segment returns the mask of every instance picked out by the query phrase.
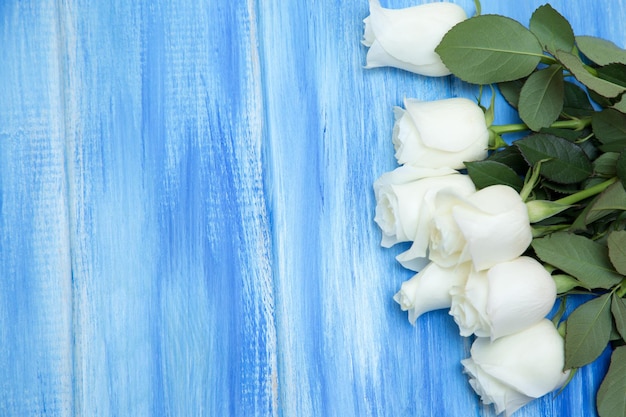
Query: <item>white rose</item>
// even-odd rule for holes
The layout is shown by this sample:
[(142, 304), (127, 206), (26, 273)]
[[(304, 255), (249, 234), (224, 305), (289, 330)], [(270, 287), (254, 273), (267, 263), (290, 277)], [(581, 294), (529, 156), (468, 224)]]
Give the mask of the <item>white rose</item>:
[(451, 297), (450, 292), (451, 288), (463, 285), (467, 278), (472, 266), (468, 263), (451, 268), (443, 268), (437, 264), (430, 262), (425, 268), (408, 280), (402, 283), (400, 290), (395, 294), (393, 298), (400, 306), (403, 311), (408, 311), (409, 323), (414, 324), (417, 318), (424, 313), (434, 310), (451, 307)]
[(451, 74), (435, 50), (446, 32), (450, 30), (453, 26), (468, 18), (465, 12), (460, 6), (450, 3), (432, 3), (401, 9), (390, 9), (382, 8), (378, 0), (370, 0), (370, 15), (364, 19), (365, 26), (363, 44), (369, 47), (366, 59), (366, 68), (389, 66), (428, 76), (443, 76)]
[(502, 185), (494, 185), (482, 189), (466, 197), (460, 196), (448, 191), (438, 193), (435, 198), (435, 211), (429, 249), (429, 256), (432, 261), (444, 266), (471, 261), (477, 271), (490, 268), (498, 263), (514, 259), (522, 255), (532, 241), (532, 232), (526, 206), (519, 195), (513, 188)]
[(549, 272), (535, 259), (523, 256), (511, 261), (500, 263), (487, 270), (481, 271), (471, 271), (464, 285), (453, 287), (450, 292), (451, 296), (451, 304), (450, 313), (459, 327), (461, 336), (474, 335), (484, 337), (489, 337), (493, 340), (522, 330), (542, 320), (553, 308), (556, 298), (556, 285)]
[(489, 133), (483, 110), (473, 101), (463, 98), (452, 98), (443, 100), (427, 101), (421, 101), (407, 98), (404, 102), (405, 110), (396, 106), (394, 110), (396, 120), (393, 129), (393, 143), (396, 150), (395, 156), (400, 164), (408, 163), (419, 166), (430, 167), (447, 167), (459, 169), (464, 167), (464, 162), (482, 160), (486, 158), (489, 139)]
[(505, 412), (507, 417), (533, 399), (538, 398), (562, 386), (568, 378), (569, 371), (563, 372), (564, 360), (564, 341), (550, 320), (544, 319), (535, 325), (520, 332), (503, 337), (492, 342), (486, 338), (477, 338), (471, 347), (471, 358), (460, 361), (470, 377), (470, 384), (484, 404), (494, 404), (498, 414)]
[(390, 247), (397, 243), (413, 241), (411, 248), (399, 256), (398, 260), (406, 267), (413, 270), (418, 270), (425, 265), (424, 259), (428, 248), (428, 242), (431, 232), (432, 209), (434, 202), (434, 194), (443, 189), (449, 189), (463, 196), (468, 195), (476, 190), (468, 175), (463, 175), (449, 168), (431, 169), (414, 167), (409, 165), (404, 165), (384, 174), (374, 182), (374, 190), (377, 202), (375, 220), (382, 232), (381, 246)]

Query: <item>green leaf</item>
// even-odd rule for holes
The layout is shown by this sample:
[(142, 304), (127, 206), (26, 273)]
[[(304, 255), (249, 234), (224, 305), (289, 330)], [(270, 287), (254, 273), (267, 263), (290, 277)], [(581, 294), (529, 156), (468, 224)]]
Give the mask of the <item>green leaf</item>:
[(454, 26), (444, 37), (435, 50), (440, 56), (447, 68), (457, 77), (467, 82), (477, 84), (488, 84), (514, 80), (527, 76), (535, 69), (543, 56), (543, 50), (536, 37), (527, 29), (518, 22), (508, 17), (497, 15), (483, 15), (470, 18)]
[[(596, 144), (594, 140), (584, 140), (583, 138), (579, 138), (582, 139), (573, 141), (583, 150), (590, 160), (596, 159), (601, 153)], [(591, 129), (585, 129), (583, 133), (586, 138), (591, 137), (589, 136), (593, 134)]]
[(552, 65), (544, 69), (533, 72), (522, 87), (519, 99), (519, 116), (529, 128), (535, 131), (548, 127), (557, 119), (563, 107), (564, 93), (564, 84), (562, 68), (560, 65)]
[(545, 50), (554, 55), (557, 50), (572, 51), (574, 47), (575, 41), (574, 33), (568, 21), (557, 11), (548, 4), (546, 4), (536, 9), (531, 17), (529, 27), (531, 31), (535, 34), (543, 46)]
[(523, 186), (523, 181), (517, 173), (507, 165), (495, 161), (483, 160), (485, 161), (467, 162), (465, 164), (468, 174), (478, 189), (481, 189), (491, 185), (501, 184), (510, 186), (519, 192)]
[[(622, 340), (622, 336), (621, 335), (618, 331), (615, 325), (615, 323), (613, 323), (613, 324), (610, 337), (610, 341), (615, 341)], [(612, 302), (612, 308), (613, 306), (613, 300)]]
[(626, 87), (626, 65), (619, 63), (615, 63), (604, 66), (595, 68), (596, 71), (599, 78), (603, 79), (617, 85), (624, 87)]
[(587, 69), (579, 57), (564, 51), (557, 51), (555, 55), (559, 62), (571, 72), (578, 81), (603, 97), (612, 98), (617, 97), (626, 90), (626, 88), (612, 83), (592, 75)]
[(612, 177), (616, 175), (617, 167), (617, 161), (620, 154), (615, 152), (607, 152), (602, 154), (593, 162), (593, 166), (594, 174), (606, 177)]
[(594, 109), (586, 92), (577, 85), (571, 82), (564, 82), (564, 97), (563, 112), (571, 116), (578, 117), (586, 117), (593, 113)]
[(592, 172), (592, 167), (591, 162), (579, 146), (564, 139), (556, 136), (545, 134), (534, 134), (523, 139), (516, 141), (515, 145), (519, 148), (527, 162), (531, 165), (535, 165), (541, 161), (546, 161), (541, 164), (541, 174), (550, 180), (565, 184), (570, 184), (582, 181), (590, 176)]
[(558, 232), (551, 235), (533, 240), (532, 246), (539, 258), (544, 262), (550, 264), (576, 278), (587, 288), (602, 288), (607, 289), (622, 281), (622, 276), (615, 271), (609, 259), (608, 248), (585, 237), (565, 232)]
[(571, 142), (575, 142), (581, 138), (581, 132), (575, 130), (564, 128), (559, 128), (550, 127), (546, 128), (542, 128), (539, 133), (543, 133), (560, 137), (566, 139)]
[(512, 107), (517, 108), (519, 100), (521, 89), (524, 85), (525, 79), (517, 79), (515, 80), (499, 83), (498, 84), (498, 88), (500, 92), (504, 98)]
[(626, 150), (623, 150), (619, 155), (616, 162), (616, 174), (620, 181), (623, 187), (626, 187)]
[(618, 62), (626, 64), (626, 50), (620, 48), (612, 42), (605, 39), (589, 36), (576, 36), (576, 43), (580, 51), (589, 59), (599, 65), (606, 65), (612, 63)]
[(613, 109), (604, 109), (593, 114), (592, 119), (592, 128), (596, 137), (602, 144), (601, 149), (606, 152), (620, 152), (626, 148), (626, 114)]
[(626, 113), (626, 95), (623, 94), (617, 102), (613, 103), (608, 103), (607, 106), (615, 109), (621, 112), (622, 113)]
[(623, 188), (620, 183), (613, 184), (586, 204), (584, 209), (573, 223), (572, 230), (585, 230), (588, 225), (600, 219), (618, 211), (626, 209), (626, 192)]
[(514, 146), (508, 146), (508, 147), (493, 153), (487, 158), (487, 160), (499, 162), (511, 168), (520, 175), (524, 175), (528, 171), (529, 167), (518, 148)]
[(549, 190), (555, 191), (561, 194), (573, 194), (581, 190), (576, 184), (563, 184), (547, 181), (543, 181), (541, 185), (544, 189)]
[(619, 182), (616, 182), (600, 193), (596, 201), (589, 205), (591, 206), (591, 211), (616, 210), (626, 210), (626, 192)]
[(623, 275), (626, 275), (626, 231), (615, 231), (610, 233), (607, 241), (608, 245), (609, 257), (611, 261), (617, 272)]
[(614, 320), (615, 326), (617, 330), (623, 339), (626, 340), (626, 300), (620, 297), (615, 293), (613, 293), (613, 298), (611, 308), (612, 313)]
[(577, 307), (568, 317), (565, 338), (565, 369), (578, 368), (590, 363), (596, 359), (607, 346), (611, 333), (612, 323), (610, 293), (608, 293), (591, 300)]
[(619, 346), (612, 352), (610, 364), (607, 372), (597, 392), (597, 408), (599, 417), (626, 417), (626, 346)]

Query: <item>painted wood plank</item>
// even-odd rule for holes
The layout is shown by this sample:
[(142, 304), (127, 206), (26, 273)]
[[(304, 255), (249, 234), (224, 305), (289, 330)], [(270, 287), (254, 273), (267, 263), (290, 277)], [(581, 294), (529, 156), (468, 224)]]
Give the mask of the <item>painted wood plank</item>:
[(185, 1), (159, 2), (75, 2), (67, 6), (67, 22), (76, 39), (75, 56), (66, 63), (70, 86), (73, 124), (68, 141), (73, 152), (70, 181), (74, 191), (74, 267), (76, 326), (76, 415), (129, 415), (140, 416), (177, 415), (273, 415), (276, 408), (275, 340), (269, 220), (263, 193), (263, 171), (261, 150), (262, 126), (255, 10), (251, 2), (194, 3)]
[(0, 7), (0, 137), (0, 352), (0, 414), (8, 416), (66, 416), (72, 413), (72, 307), (70, 235), (67, 213), (68, 207), (68, 187), (65, 172), (65, 155), (62, 70), (58, 58), (63, 40), (54, 1), (35, 2), (4, 2)]

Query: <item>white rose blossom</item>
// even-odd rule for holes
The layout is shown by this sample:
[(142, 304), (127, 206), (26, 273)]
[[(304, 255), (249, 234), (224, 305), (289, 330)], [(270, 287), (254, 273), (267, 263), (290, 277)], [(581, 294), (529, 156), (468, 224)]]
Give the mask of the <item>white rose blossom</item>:
[(472, 266), (468, 263), (450, 268), (444, 268), (432, 262), (408, 280), (402, 283), (400, 290), (395, 294), (393, 298), (401, 307), (402, 311), (408, 311), (408, 317), (411, 324), (415, 324), (416, 319), (421, 315), (429, 311), (451, 307), (451, 297), (450, 292), (451, 288), (464, 285)]
[(459, 22), (467, 19), (467, 15), (463, 8), (452, 3), (431, 3), (400, 9), (387, 9), (380, 6), (379, 0), (370, 0), (370, 15), (364, 19), (365, 26), (363, 44), (369, 48), (366, 58), (366, 68), (371, 68), (389, 66), (427, 76), (445, 76), (450, 74), (435, 49), (441, 41), (446, 32)]
[(522, 331), (498, 339), (492, 342), (487, 338), (477, 338), (471, 348), (471, 357), (461, 361), (466, 373), (470, 376), (470, 384), (485, 405), (494, 404), (497, 414), (504, 413), (509, 416), (525, 404), (563, 386), (569, 376), (569, 370), (563, 373), (564, 359), (564, 344), (563, 339), (550, 320), (545, 319)]
[(492, 340), (520, 331), (542, 320), (553, 308), (556, 298), (556, 285), (549, 272), (537, 261), (532, 258), (523, 256), (514, 260), (497, 264), (489, 269), (482, 271), (471, 271), (465, 284), (451, 288), (451, 304), (450, 313), (459, 327), (461, 336), (475, 335), (482, 337), (488, 337)]
[(426, 257), (429, 239), (431, 232), (433, 214), (432, 209), (436, 193), (443, 189), (453, 191), (459, 195), (465, 196), (474, 192), (475, 188), (469, 177), (449, 168), (431, 169), (414, 167), (409, 165), (404, 165), (384, 174), (374, 182), (374, 191), (377, 202), (375, 220), (382, 232), (381, 246), (390, 247), (400, 242), (413, 242), (410, 248), (398, 256), (398, 260), (408, 269), (417, 270), (426, 265)]
[(399, 107), (394, 108), (396, 121), (393, 130), (393, 143), (396, 151), (395, 156), (400, 164), (409, 163), (414, 165), (433, 168), (438, 167), (449, 167), (455, 169), (460, 169), (464, 167), (464, 162), (482, 160), (486, 158), (489, 139), (489, 134), (484, 112), (475, 102), (465, 98), (452, 98), (427, 102), (414, 99), (404, 99), (405, 110)]
[(478, 271), (490, 268), (498, 263), (514, 259), (523, 254), (532, 241), (532, 232), (526, 206), (519, 195), (513, 188), (503, 185), (492, 185), (467, 196), (460, 196), (448, 191), (439, 192), (436, 196), (429, 250), (430, 259), (443, 266), (451, 266), (455, 264), (472, 261), (474, 268)]

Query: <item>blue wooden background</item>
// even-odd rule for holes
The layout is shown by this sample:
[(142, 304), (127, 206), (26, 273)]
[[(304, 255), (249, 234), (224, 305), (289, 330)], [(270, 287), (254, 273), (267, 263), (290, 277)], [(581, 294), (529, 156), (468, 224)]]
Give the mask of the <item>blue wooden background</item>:
[[(360, 43), (367, 1), (313, 0), (157, 0), (2, 0), (0, 12), (0, 416), (492, 416), (493, 410), (481, 406), (461, 371), (460, 360), (468, 355), (469, 340), (461, 338), (446, 311), (428, 313), (413, 328), (391, 297), (411, 273), (399, 267), (393, 257), (404, 248), (382, 249), (374, 221), (373, 180), (395, 166), (391, 141), (392, 107), (407, 97), (427, 99), (475, 95), (476, 90), (450, 78), (430, 79), (392, 69), (363, 70), (366, 50)], [(569, 19), (577, 34), (603, 36), (624, 47), (626, 11), (624, 0), (555, 0), (551, 4)], [(516, 416), (594, 416), (594, 394), (607, 365), (606, 357), (581, 370), (561, 395), (544, 397), (519, 411)], [(483, 0), (483, 13), (505, 14), (526, 23), (541, 0), (509, 1)], [(397, 8), (426, 1), (386, 0), (382, 6)], [(501, 105), (496, 123), (512, 122), (513, 114)], [(457, 1), (471, 15), (474, 11), (473, 0)]]

